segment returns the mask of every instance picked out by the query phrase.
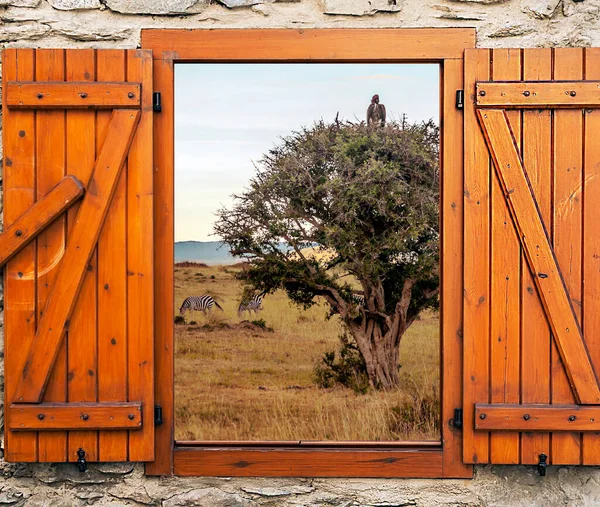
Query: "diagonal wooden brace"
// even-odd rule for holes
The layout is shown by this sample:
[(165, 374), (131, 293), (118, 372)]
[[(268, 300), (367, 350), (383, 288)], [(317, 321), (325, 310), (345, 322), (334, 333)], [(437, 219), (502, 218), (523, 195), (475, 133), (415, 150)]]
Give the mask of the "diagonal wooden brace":
[(73, 176), (67, 175), (50, 192), (35, 204), (0, 235), (0, 268), (14, 256), (27, 244), (39, 234), (62, 213), (78, 201), (84, 195), (84, 188), (81, 182)]
[(506, 113), (502, 108), (477, 111), (498, 178), (503, 189), (506, 201), (514, 222), (551, 328), (576, 400), (581, 404), (600, 404), (600, 388), (567, 290), (530, 183), (524, 167)]
[(88, 263), (92, 255), (108, 212), (140, 115), (138, 110), (113, 110), (104, 145), (98, 157), (66, 248), (55, 284), (47, 302), (15, 393), (14, 403), (37, 403), (41, 401), (61, 344), (83, 282)]

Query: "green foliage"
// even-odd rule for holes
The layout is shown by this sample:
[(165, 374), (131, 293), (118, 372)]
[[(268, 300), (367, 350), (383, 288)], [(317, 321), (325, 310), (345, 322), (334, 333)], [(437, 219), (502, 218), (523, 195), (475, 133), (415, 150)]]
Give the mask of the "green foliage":
[[(285, 289), (292, 300), (305, 307), (313, 305), (316, 296), (329, 296), (334, 289), (349, 303), (352, 290), (345, 276), (352, 275), (360, 282), (367, 297), (370, 290), (382, 285), (386, 297), (370, 310), (386, 313), (393, 312), (400, 297), (404, 281), (409, 278), (415, 282), (409, 312), (413, 317), (423, 308), (437, 305), (437, 298), (428, 295), (438, 284), (438, 204), (439, 192), (438, 157), (438, 129), (432, 121), (403, 127), (391, 122), (382, 128), (372, 128), (362, 124), (318, 122), (283, 139), (258, 162), (256, 174), (245, 192), (235, 196), (232, 207), (219, 210), (215, 231), (230, 247), (233, 254), (251, 260), (250, 268), (240, 274), (249, 286), (261, 292)], [(329, 255), (307, 257), (302, 250), (309, 247)], [(340, 313), (340, 308), (329, 297), (333, 312)]]
[(365, 362), (356, 345), (348, 335), (345, 333), (340, 336), (341, 345), (337, 353), (333, 351), (326, 352), (320, 360), (315, 364), (313, 372), (314, 380), (317, 385), (322, 388), (330, 388), (336, 385), (341, 385), (353, 389), (356, 393), (365, 394), (369, 388), (369, 382)]

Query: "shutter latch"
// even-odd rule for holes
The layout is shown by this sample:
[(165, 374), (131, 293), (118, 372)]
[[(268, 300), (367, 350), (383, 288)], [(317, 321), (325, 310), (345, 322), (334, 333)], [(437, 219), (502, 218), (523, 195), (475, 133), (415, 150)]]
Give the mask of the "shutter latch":
[(162, 110), (161, 92), (153, 92), (153, 111), (156, 112), (161, 112)]
[(460, 89), (461, 90), (456, 90), (456, 100), (455, 105), (457, 109), (463, 109), (464, 107), (464, 90)]
[(463, 409), (461, 408), (455, 408), (454, 411), (454, 417), (451, 422), (453, 427), (459, 429), (461, 429), (463, 425)]
[(83, 448), (79, 448), (77, 452), (77, 456), (78, 456), (77, 462), (79, 469), (79, 471), (83, 473), (87, 471), (87, 462), (85, 458), (85, 451)]
[(155, 426), (161, 425), (163, 422), (163, 417), (162, 406), (160, 405), (155, 405), (154, 410), (154, 420)]
[(546, 475), (547, 463), (547, 456), (544, 452), (539, 455), (539, 462), (537, 466), (538, 470), (540, 476), (544, 476)]

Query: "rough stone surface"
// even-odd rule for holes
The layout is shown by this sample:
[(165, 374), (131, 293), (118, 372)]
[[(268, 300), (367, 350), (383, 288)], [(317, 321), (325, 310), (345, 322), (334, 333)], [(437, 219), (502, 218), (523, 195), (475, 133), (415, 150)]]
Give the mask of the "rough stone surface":
[(372, 15), (381, 12), (396, 12), (400, 11), (402, 0), (324, 0), (324, 12), (327, 14), (348, 15), (357, 16)]
[(137, 14), (170, 15), (191, 14), (199, 12), (208, 2), (204, 0), (105, 0), (106, 6), (111, 10), (119, 13), (128, 14)]
[(41, 0), (0, 0), (0, 6), (8, 6), (21, 7), (32, 8), (36, 7), (40, 4)]
[[(141, 28), (230, 28), (393, 27), (475, 27), (480, 47), (600, 46), (600, 0), (432, 0), (318, 0), (0, 0), (0, 47), (95, 47), (134, 48), (139, 46)], [(202, 478), (145, 478), (142, 466), (124, 463), (91, 465), (88, 472), (80, 474), (74, 465), (33, 465), (5, 463), (2, 459), (4, 364), (2, 339), (0, 342), (0, 505), (23, 506), (165, 506), (248, 507), (277, 506), (308, 507), (441, 506), (480, 507), (485, 506), (546, 507), (550, 506), (589, 507), (600, 505), (600, 467), (550, 467), (546, 478), (540, 478), (533, 467), (476, 467), (474, 480), (383, 480), (238, 478), (234, 479)], [(3, 329), (3, 292), (0, 284), (0, 334)]]
[(99, 0), (47, 0), (50, 5), (56, 9), (61, 10), (75, 10), (94, 9), (98, 9), (102, 7), (102, 5)]

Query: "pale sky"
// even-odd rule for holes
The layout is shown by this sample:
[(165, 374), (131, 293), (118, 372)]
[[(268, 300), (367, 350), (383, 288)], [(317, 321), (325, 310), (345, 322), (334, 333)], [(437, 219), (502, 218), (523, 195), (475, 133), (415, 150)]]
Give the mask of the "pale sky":
[(232, 203), (231, 194), (242, 192), (255, 172), (253, 161), (258, 161), (280, 138), (303, 126), (308, 126), (318, 120), (333, 121), (338, 111), (341, 119), (364, 120), (371, 97), (377, 93), (386, 108), (388, 117), (400, 120), (404, 112), (410, 122), (439, 118), (439, 70), (438, 65), (392, 64), (179, 64), (175, 66), (175, 240), (216, 241), (218, 237), (211, 235), (217, 209)]

